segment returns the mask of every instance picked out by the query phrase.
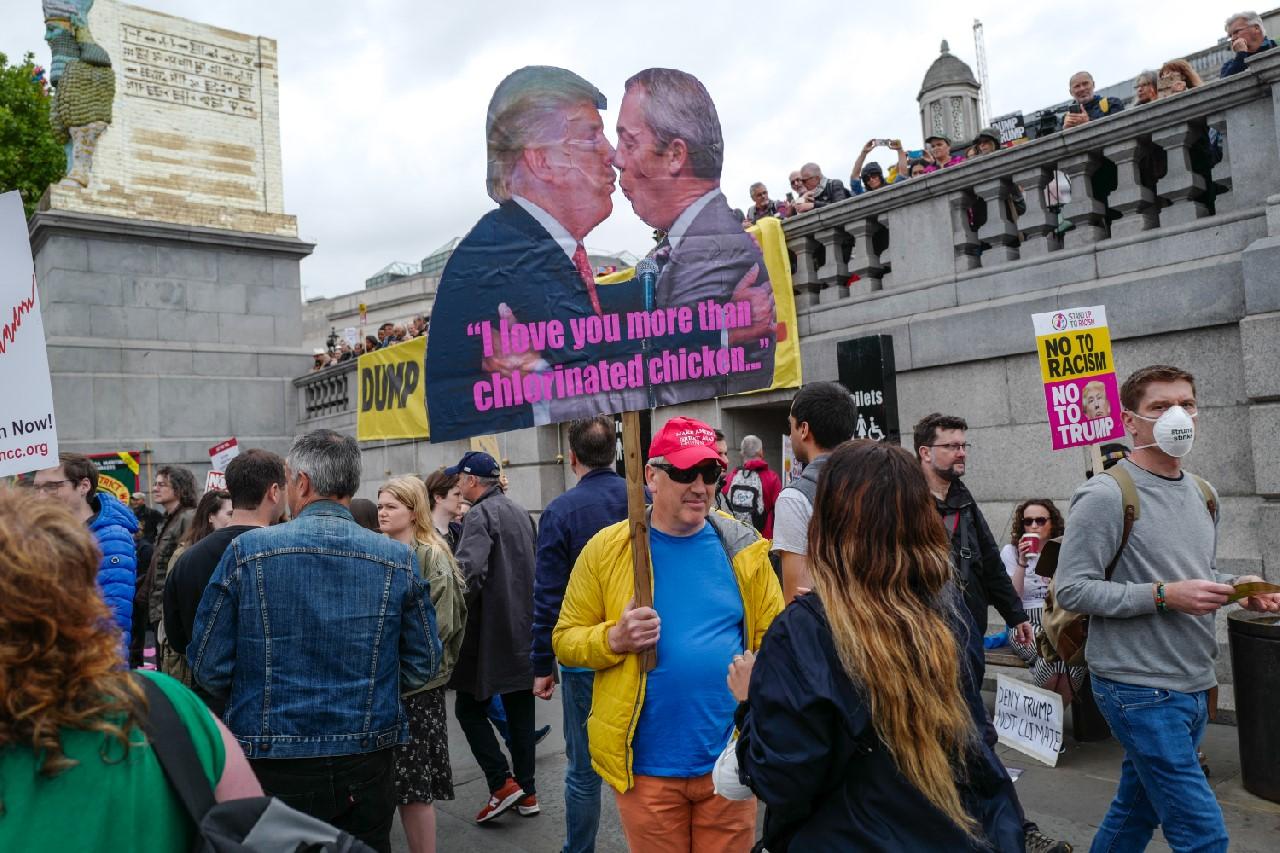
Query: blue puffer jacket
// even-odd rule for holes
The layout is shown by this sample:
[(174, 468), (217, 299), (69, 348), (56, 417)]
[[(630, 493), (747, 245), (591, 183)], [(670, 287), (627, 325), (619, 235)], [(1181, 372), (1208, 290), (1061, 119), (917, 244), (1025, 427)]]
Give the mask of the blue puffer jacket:
[(136, 576), (136, 558), (134, 534), (138, 527), (138, 522), (133, 512), (110, 493), (98, 492), (91, 500), (97, 511), (88, 524), (102, 553), (97, 576), (98, 585), (116, 623), (123, 635), (124, 647), (129, 647)]

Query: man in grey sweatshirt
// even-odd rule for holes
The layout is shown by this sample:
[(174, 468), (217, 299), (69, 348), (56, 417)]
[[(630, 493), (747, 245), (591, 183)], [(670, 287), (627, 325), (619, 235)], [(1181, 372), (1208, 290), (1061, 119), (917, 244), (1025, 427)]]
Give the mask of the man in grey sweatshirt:
[[(1196, 409), (1194, 378), (1176, 367), (1157, 365), (1140, 369), (1127, 378), (1120, 392), (1125, 425), (1135, 444), (1129, 460), (1120, 462), (1135, 483), (1140, 511), (1109, 581), (1104, 571), (1121, 546), (1125, 505), (1118, 482), (1110, 476), (1096, 476), (1075, 492), (1056, 574), (1057, 603), (1065, 609), (1091, 615), (1086, 652), (1097, 705), (1126, 751), (1119, 788), (1093, 842), (1092, 850), (1144, 850), (1158, 824), (1173, 850), (1226, 851), (1228, 841), (1221, 811), (1198, 763), (1197, 748), (1207, 722), (1207, 692), (1216, 684), (1214, 614), (1234, 591), (1232, 584), (1259, 578), (1230, 576), (1215, 570), (1217, 524), (1195, 479), (1182, 472), (1181, 459), (1194, 441)], [(1280, 611), (1280, 594), (1243, 599), (1242, 604), (1253, 610)]]

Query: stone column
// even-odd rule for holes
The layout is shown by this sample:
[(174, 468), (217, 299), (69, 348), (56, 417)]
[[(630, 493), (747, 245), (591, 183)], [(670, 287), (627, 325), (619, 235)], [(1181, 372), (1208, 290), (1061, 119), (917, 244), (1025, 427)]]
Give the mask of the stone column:
[(848, 292), (863, 294), (881, 290), (883, 270), (879, 253), (874, 250), (873, 241), (875, 234), (883, 227), (875, 217), (859, 218), (845, 224), (844, 229), (854, 242), (848, 272), (859, 276), (859, 281), (852, 283)]
[(1071, 190), (1071, 201), (1064, 206), (1062, 215), (1073, 223), (1074, 227), (1064, 235), (1064, 247), (1075, 248), (1095, 243), (1106, 238), (1105, 216), (1106, 208), (1104, 201), (1096, 196), (1093, 177), (1101, 165), (1101, 158), (1096, 152), (1087, 152), (1069, 156), (1060, 162), (1059, 167), (1069, 178)]
[(1143, 182), (1142, 166), (1151, 156), (1150, 146), (1142, 140), (1135, 138), (1109, 145), (1104, 150), (1105, 157), (1115, 163), (1118, 175), (1118, 186), (1108, 200), (1109, 205), (1122, 216), (1111, 224), (1112, 237), (1128, 236), (1159, 227), (1159, 207), (1154, 189)]
[(978, 185), (976, 189), (977, 196), (986, 203), (987, 219), (978, 232), (978, 236), (984, 247), (981, 259), (983, 267), (995, 266), (1019, 259), (1019, 239), (1017, 225), (1010, 219), (1009, 200), (1011, 189), (1008, 178), (997, 178)]
[(793, 275), (793, 287), (797, 297), (797, 306), (816, 304), (820, 286), (815, 267), (815, 256), (818, 243), (812, 236), (804, 235), (787, 240), (788, 249), (796, 255), (796, 269)]
[(847, 291), (843, 286), (848, 277), (848, 267), (844, 257), (844, 243), (846, 236), (844, 228), (838, 225), (818, 230), (816, 237), (825, 250), (825, 262), (817, 272), (820, 290), (818, 294), (821, 302), (829, 302), (847, 295)]
[(958, 273), (978, 268), (980, 264), (979, 252), (980, 244), (975, 231), (969, 224), (969, 211), (975, 203), (977, 197), (970, 191), (961, 191), (952, 194), (949, 199), (955, 257), (955, 271)]
[(1236, 195), (1233, 191), (1233, 181), (1226, 112), (1219, 112), (1209, 116), (1207, 123), (1212, 143), (1212, 135), (1216, 132), (1223, 155), (1221, 161), (1211, 167), (1212, 182), (1217, 186), (1214, 202), (1215, 214), (1221, 214), (1239, 209)]
[(1165, 151), (1168, 163), (1167, 174), (1157, 183), (1157, 191), (1161, 200), (1171, 205), (1162, 210), (1160, 220), (1162, 225), (1167, 226), (1189, 223), (1208, 215), (1208, 209), (1204, 202), (1206, 183), (1203, 177), (1192, 170), (1191, 157), (1191, 147), (1203, 134), (1203, 130), (1189, 123), (1181, 123), (1152, 133), (1152, 141)]
[(1054, 179), (1054, 169), (1046, 166), (1037, 166), (1015, 173), (1013, 180), (1023, 191), (1027, 211), (1018, 220), (1022, 235), (1020, 257), (1024, 259), (1042, 256), (1058, 248), (1055, 232), (1057, 221), (1056, 214), (1049, 210), (1045, 202), (1045, 191)]

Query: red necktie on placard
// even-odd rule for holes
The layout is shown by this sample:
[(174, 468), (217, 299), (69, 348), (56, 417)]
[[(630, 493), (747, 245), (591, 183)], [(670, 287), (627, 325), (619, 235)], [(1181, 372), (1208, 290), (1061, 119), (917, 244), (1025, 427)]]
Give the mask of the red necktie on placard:
[(590, 264), (587, 253), (583, 244), (578, 243), (572, 260), (585, 286), (594, 311), (598, 315), (602, 315), (602, 308), (598, 297), (593, 270)]

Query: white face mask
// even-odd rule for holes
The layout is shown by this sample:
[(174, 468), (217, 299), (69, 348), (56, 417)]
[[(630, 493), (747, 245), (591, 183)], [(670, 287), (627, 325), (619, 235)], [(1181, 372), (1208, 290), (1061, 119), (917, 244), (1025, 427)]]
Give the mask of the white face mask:
[(1147, 448), (1155, 446), (1170, 456), (1177, 458), (1183, 457), (1191, 451), (1195, 435), (1195, 425), (1194, 416), (1190, 414), (1180, 404), (1169, 408), (1157, 418), (1144, 417), (1132, 411), (1133, 416), (1154, 423), (1153, 432), (1154, 444), (1135, 446), (1134, 450)]

